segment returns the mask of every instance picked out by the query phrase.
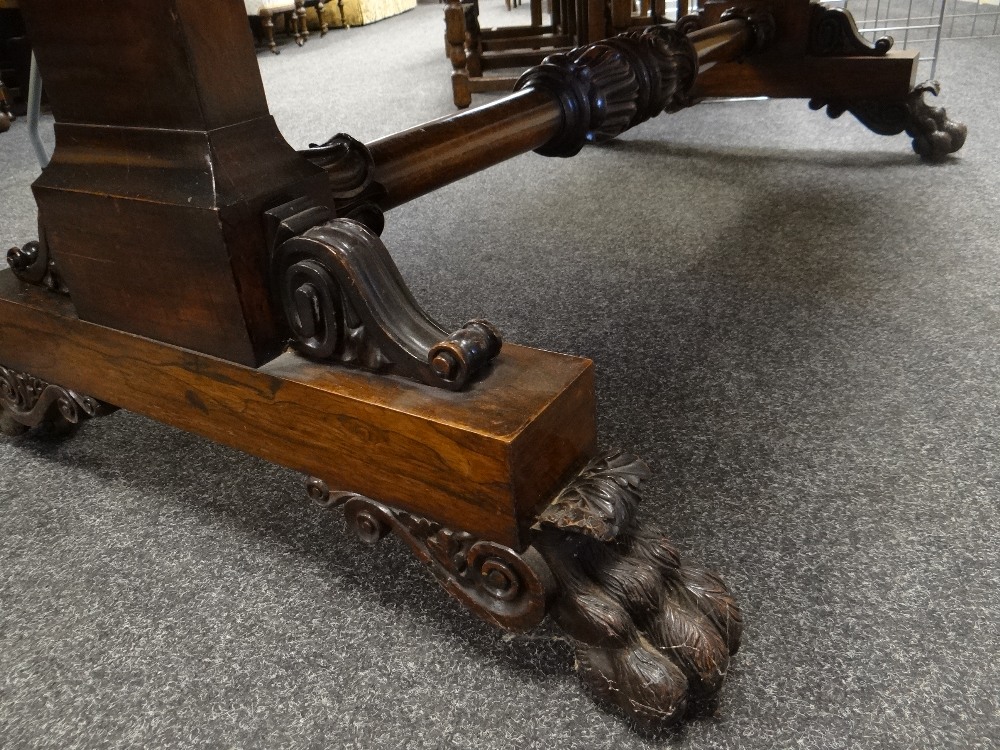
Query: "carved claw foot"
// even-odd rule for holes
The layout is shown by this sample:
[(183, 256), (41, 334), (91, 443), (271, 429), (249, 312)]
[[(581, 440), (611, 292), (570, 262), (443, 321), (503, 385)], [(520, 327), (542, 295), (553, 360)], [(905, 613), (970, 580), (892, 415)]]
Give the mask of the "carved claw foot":
[(939, 95), (940, 85), (937, 81), (928, 81), (916, 86), (903, 102), (866, 101), (844, 102), (832, 102), (816, 99), (809, 101), (810, 108), (818, 110), (826, 106), (828, 117), (838, 118), (845, 112), (849, 112), (873, 132), (883, 135), (896, 135), (905, 131), (911, 138), (914, 151), (925, 161), (941, 162), (964, 145), (967, 135), (967, 126), (949, 119), (944, 108), (932, 106), (925, 101), (924, 94)]
[(612, 452), (592, 462), (541, 518), (541, 529), (534, 545), (545, 559), (558, 584), (558, 596), (550, 614), (575, 642), (579, 677), (601, 704), (620, 710), (638, 724), (652, 729), (681, 719), (690, 704), (713, 696), (723, 684), (730, 658), (739, 648), (742, 631), (742, 614), (722, 581), (713, 573), (681, 563), (679, 552), (657, 528), (641, 528), (634, 520), (639, 481), (649, 475), (644, 463), (626, 454)]
[(391, 531), (408, 543), (446, 590), (487, 622), (510, 630), (525, 631), (540, 623), (549, 613), (574, 642), (579, 676), (600, 703), (620, 711), (643, 728), (655, 729), (679, 720), (694, 702), (712, 697), (721, 687), (731, 656), (739, 649), (743, 617), (723, 582), (711, 572), (682, 564), (678, 552), (658, 530), (640, 528), (633, 517), (639, 501), (638, 485), (649, 473), (643, 462), (627, 454), (610, 451), (588, 464), (539, 517), (532, 546), (522, 553), (351, 493), (332, 493), (321, 479), (309, 480), (308, 495), (325, 507), (343, 508), (349, 524), (363, 541), (375, 543)]
[(20, 436), (34, 427), (39, 435), (61, 437), (72, 435), (86, 419), (112, 413), (116, 408), (90, 397), (46, 382), (36, 377), (0, 366), (0, 433), (10, 436)]

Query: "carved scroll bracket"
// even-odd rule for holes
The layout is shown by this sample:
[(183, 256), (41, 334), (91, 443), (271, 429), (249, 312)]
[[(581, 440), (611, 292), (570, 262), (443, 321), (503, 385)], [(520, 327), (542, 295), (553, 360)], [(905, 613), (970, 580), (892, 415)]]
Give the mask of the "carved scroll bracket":
[(351, 493), (332, 493), (321, 479), (308, 480), (308, 496), (326, 508), (343, 508), (349, 524), (363, 541), (374, 544), (391, 531), (404, 540), (449, 592), (484, 620), (509, 630), (523, 631), (539, 624), (547, 612), (568, 635), (575, 648), (579, 676), (599, 702), (652, 730), (680, 719), (692, 702), (709, 698), (719, 690), (742, 636), (742, 614), (724, 583), (714, 573), (683, 563), (677, 550), (659, 529), (638, 525), (639, 484), (649, 473), (644, 463), (625, 452), (609, 451), (592, 460), (561, 492), (535, 524), (531, 546), (522, 553)]
[(538, 553), (530, 549), (520, 554), (505, 546), (477, 539), (468, 533), (449, 529), (419, 516), (390, 508), (373, 500), (351, 493), (331, 493), (323, 481), (315, 478), (308, 481), (307, 492), (312, 499), (325, 507), (333, 508), (342, 507), (348, 523), (362, 541), (374, 545), (391, 531), (408, 544), (418, 559), (428, 567), (445, 590), (485, 621), (511, 631), (529, 631), (543, 620), (553, 593), (553, 582), (545, 562)]
[(880, 37), (872, 46), (861, 36), (853, 17), (849, 12), (839, 8), (830, 8), (815, 4), (813, 8), (813, 14), (807, 51), (808, 55), (825, 57), (834, 56), (883, 56), (892, 48), (894, 41), (891, 36)]
[[(413, 298), (383, 243), (371, 230), (351, 219), (332, 219), (283, 241), (272, 256), (272, 274), (276, 298), (280, 301), (295, 348), (312, 359), (343, 364), (373, 371), (396, 374), (438, 387), (459, 391), (485, 370), (499, 352), (503, 342), (498, 331), (487, 321), (474, 320), (450, 334), (426, 315)], [(290, 226), (286, 231), (295, 233), (300, 227)]]
[(116, 411), (115, 407), (93, 398), (59, 386), (50, 384), (34, 376), (0, 366), (0, 432), (12, 436), (21, 434), (32, 428), (40, 428), (51, 434), (65, 434), (73, 431), (81, 422), (93, 417), (106, 415)]

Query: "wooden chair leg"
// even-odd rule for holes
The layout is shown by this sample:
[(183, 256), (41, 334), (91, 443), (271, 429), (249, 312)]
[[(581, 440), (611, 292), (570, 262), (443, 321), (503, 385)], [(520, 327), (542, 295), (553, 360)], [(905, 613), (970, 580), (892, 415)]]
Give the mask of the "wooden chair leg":
[(316, 10), (320, 25), (321, 38), (326, 34), (329, 29), (329, 24), (326, 22), (324, 13), (325, 3), (319, 0), (316, 6)]
[(275, 41), (274, 32), (274, 24), (272, 11), (264, 7), (260, 12), (260, 17), (263, 31), (270, 51), (274, 54), (280, 54)]
[(295, 37), (297, 45), (302, 46), (308, 39), (310, 35), (306, 18), (306, 10), (304, 6), (304, 0), (295, 0), (295, 10), (293, 16), (296, 35)]
[(452, 79), (454, 104), (459, 108), (465, 108), (471, 105), (471, 92), (469, 86), (469, 71), (467, 67), (467, 58), (465, 50), (466, 34), (465, 12), (459, 0), (450, 0), (445, 10), (446, 32), (445, 37), (449, 58), (453, 66)]

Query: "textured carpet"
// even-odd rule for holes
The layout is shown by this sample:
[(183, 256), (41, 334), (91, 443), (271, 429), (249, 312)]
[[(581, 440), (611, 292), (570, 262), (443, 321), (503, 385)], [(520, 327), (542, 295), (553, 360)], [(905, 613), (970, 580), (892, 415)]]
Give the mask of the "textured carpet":
[[(417, 298), (447, 327), (480, 315), (496, 322), (509, 340), (595, 359), (602, 440), (644, 455), (654, 469), (642, 513), (664, 524), (687, 555), (722, 572), (746, 609), (747, 635), (714, 714), (698, 716), (662, 739), (643, 737), (593, 706), (572, 674), (571, 650), (552, 630), (512, 638), (479, 622), (446, 596), (401, 544), (388, 539), (372, 550), (346, 534), (342, 520), (307, 503), (300, 476), (129, 413), (96, 420), (67, 442), (0, 441), (0, 747), (467, 748), (991, 748), (1000, 743), (998, 434), (1000, 430), (998, 127), (992, 73), (1000, 68), (1000, 42), (946, 42), (939, 71), (950, 114), (970, 124), (970, 140), (961, 154), (939, 168), (919, 163), (904, 137), (876, 137), (848, 116), (834, 122), (800, 102), (710, 103), (647, 123), (613, 144), (561, 161), (528, 154), (391, 212), (384, 238)], [(258, 56), (272, 109), (288, 140), (298, 147), (344, 130), (366, 141), (452, 111), (440, 6), (422, 5), (406, 15)], [(20, 122), (0, 138), (0, 234), (9, 245), (35, 236), (29, 185), (37, 171)]]

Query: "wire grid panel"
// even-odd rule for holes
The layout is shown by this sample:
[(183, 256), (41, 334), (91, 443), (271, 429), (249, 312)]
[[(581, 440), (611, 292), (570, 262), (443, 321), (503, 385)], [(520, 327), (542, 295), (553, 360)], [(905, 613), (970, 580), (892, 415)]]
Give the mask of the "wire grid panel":
[(919, 49), (921, 68), (929, 68), (928, 77), (934, 77), (942, 39), (957, 39), (1000, 35), (1000, 0), (822, 0), (826, 5), (845, 8), (853, 15), (862, 34), (871, 41), (883, 36), (892, 36), (899, 49)]

